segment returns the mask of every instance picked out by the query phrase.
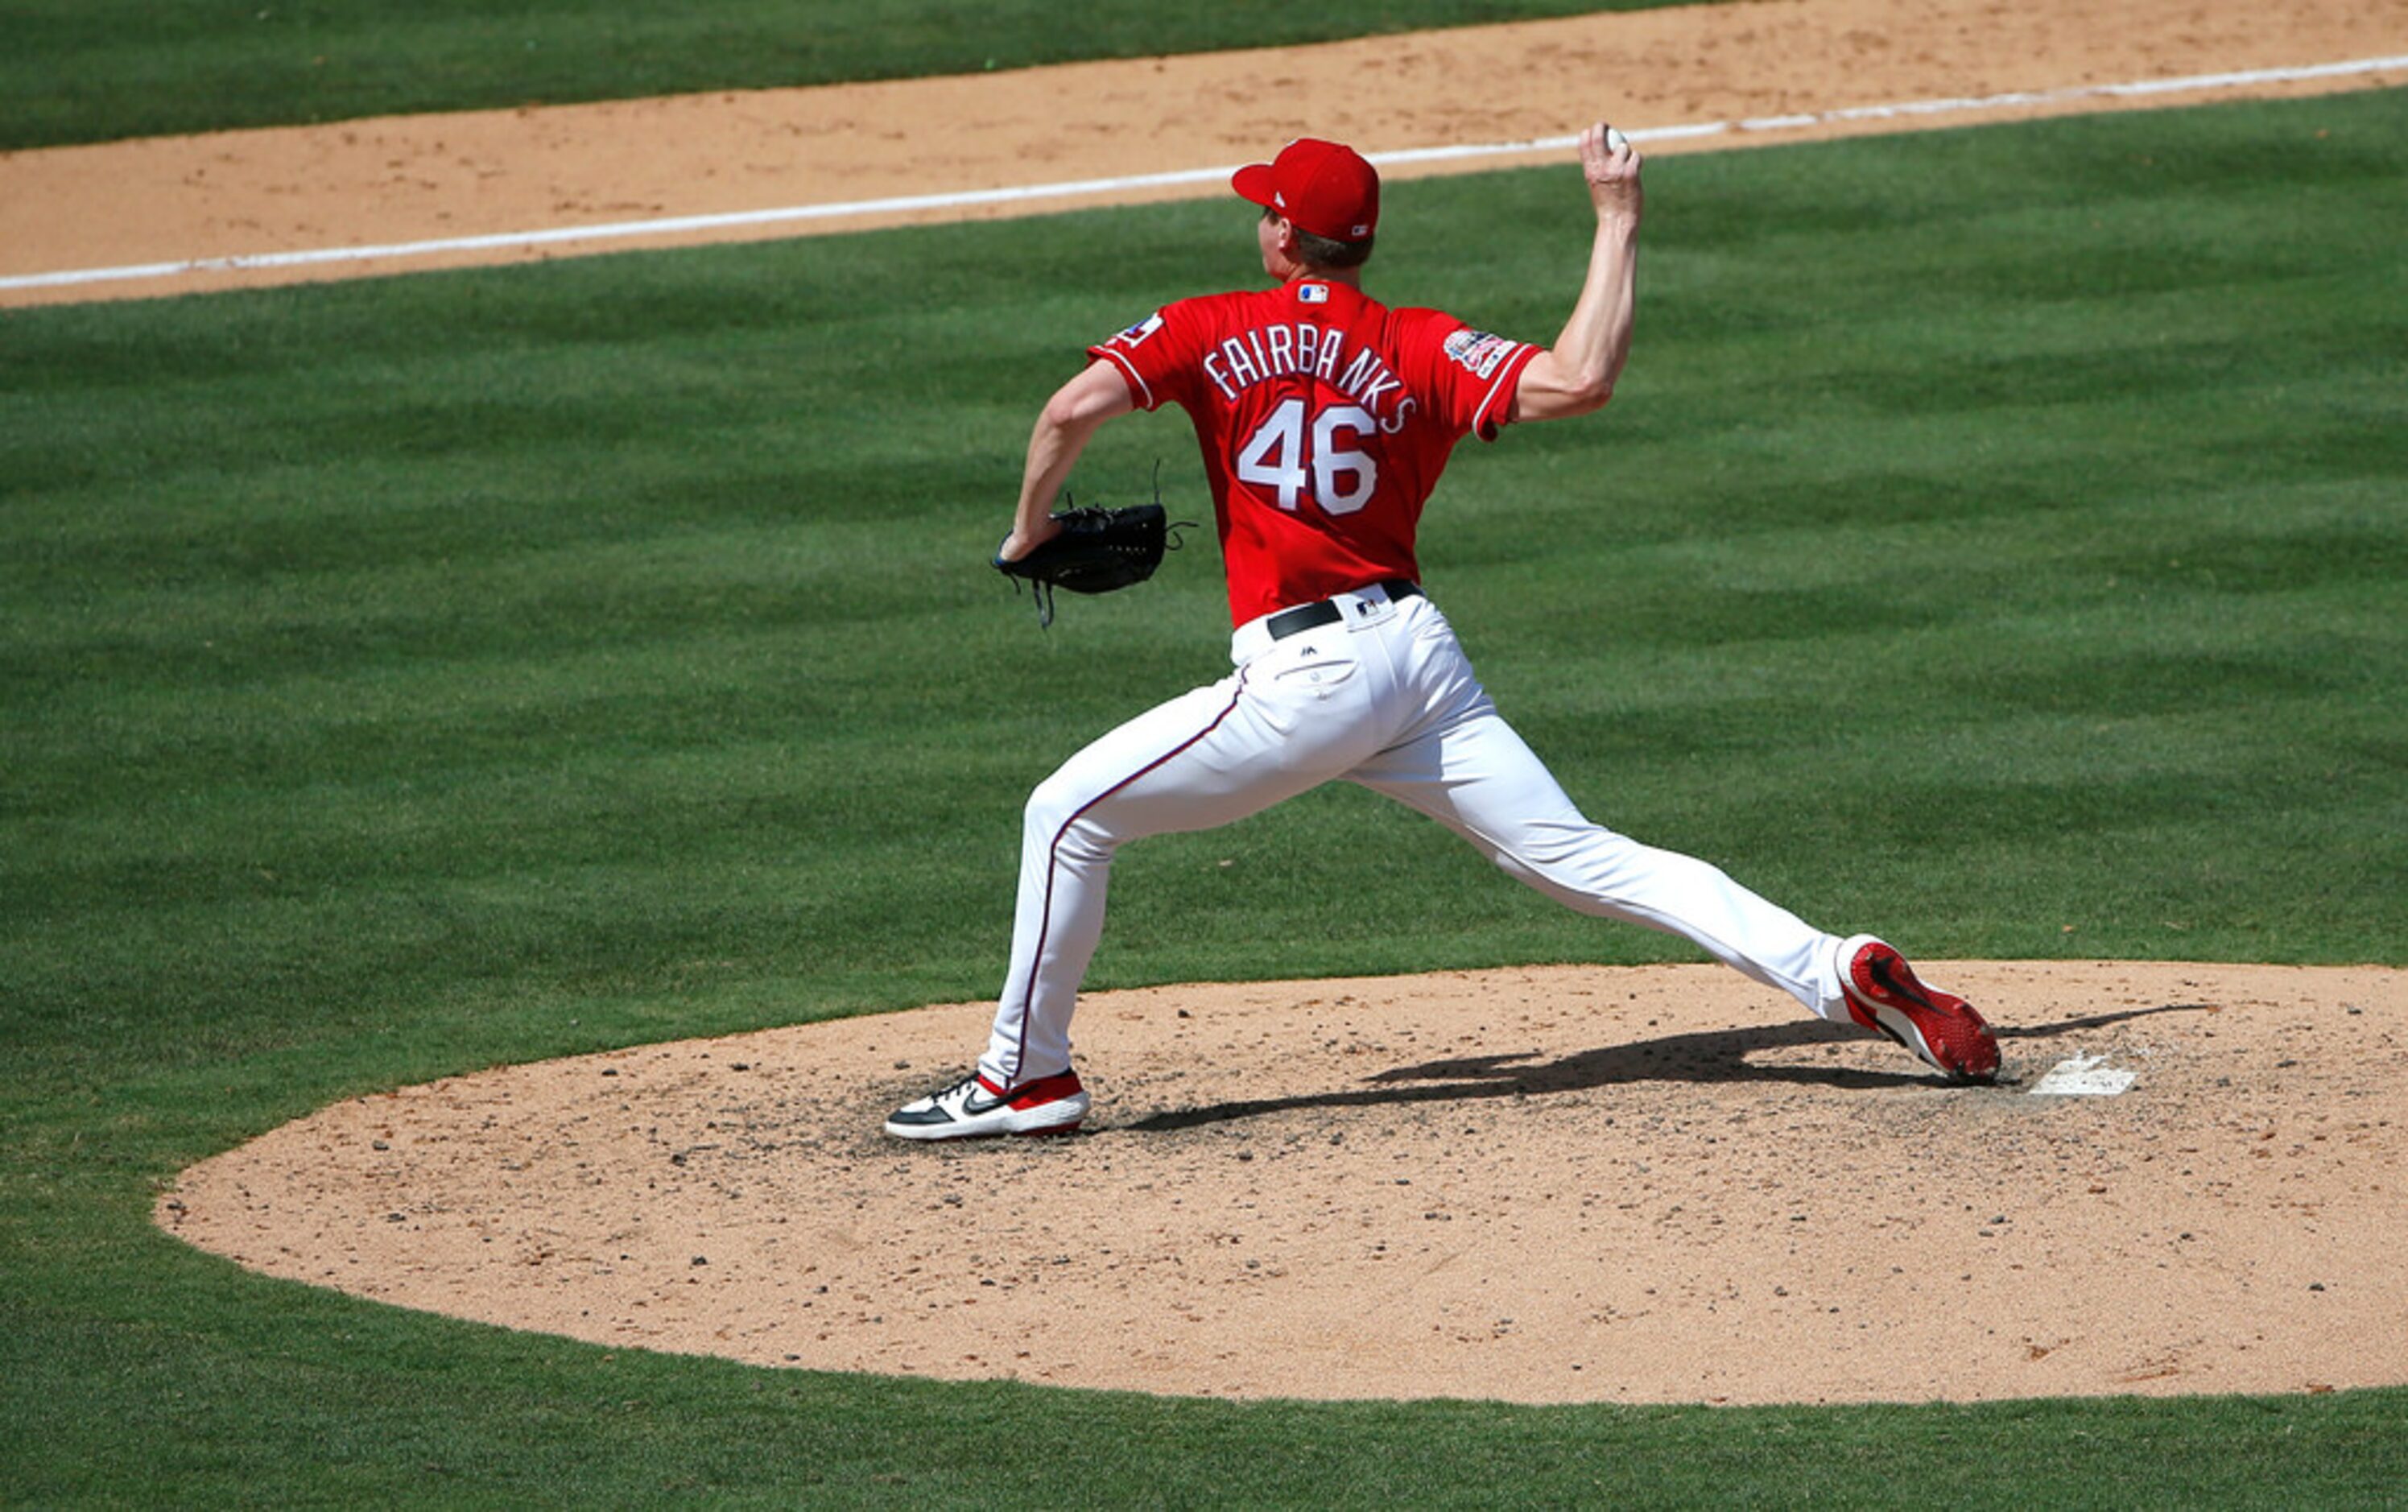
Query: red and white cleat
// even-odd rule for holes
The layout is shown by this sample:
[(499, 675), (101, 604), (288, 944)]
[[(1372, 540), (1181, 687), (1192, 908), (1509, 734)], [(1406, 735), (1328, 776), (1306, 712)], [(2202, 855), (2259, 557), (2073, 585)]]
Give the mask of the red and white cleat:
[(1855, 936), (1841, 946), (1842, 979), (1850, 1013), (1857, 1024), (1890, 1037), (1934, 1069), (1960, 1081), (1990, 1082), (1996, 1079), (2001, 1059), (1996, 1037), (1982, 1016), (1960, 998), (1926, 986), (1896, 949), (1873, 936)]
[(1066, 1072), (999, 1090), (976, 1073), (950, 1087), (904, 1105), (885, 1120), (885, 1132), (898, 1138), (925, 1141), (971, 1138), (1008, 1134), (1031, 1135), (1067, 1133), (1078, 1129), (1092, 1102), (1074, 1072)]

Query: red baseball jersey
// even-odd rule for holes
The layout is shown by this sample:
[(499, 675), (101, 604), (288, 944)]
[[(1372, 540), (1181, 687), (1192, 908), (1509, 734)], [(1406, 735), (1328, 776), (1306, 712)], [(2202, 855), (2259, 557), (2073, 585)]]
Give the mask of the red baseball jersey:
[(1469, 432), (1492, 440), (1511, 412), (1515, 384), (1538, 347), (1477, 331), (1442, 310), (1387, 308), (1347, 284), (1299, 280), (1274, 290), (1209, 295), (1176, 302), (1089, 352), (1118, 366), (1140, 409), (1176, 403), (1188, 412), (1197, 436), (1214, 503), (1234, 624), (1385, 579), (1420, 579), (1414, 543), (1419, 516), (1456, 442)]

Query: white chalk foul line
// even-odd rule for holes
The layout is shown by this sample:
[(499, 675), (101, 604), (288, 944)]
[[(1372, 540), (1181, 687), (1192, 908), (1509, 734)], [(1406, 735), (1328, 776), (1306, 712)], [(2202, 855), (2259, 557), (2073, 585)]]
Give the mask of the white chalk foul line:
[[(961, 209), (1226, 181), (1233, 166), (1024, 186), (632, 221), (392, 243), (224, 256), (0, 277), (0, 292), (229, 271), (279, 268), (612, 240), (938, 209)], [(2180, 78), (1844, 108), (1827, 111), (1629, 130), (1628, 137), (1637, 144), (1850, 122), (1932, 117), (1997, 108), (2040, 107), (2095, 99), (2236, 89), (2408, 69), (2408, 54), (2300, 66), (2204, 74)], [(1576, 136), (1370, 153), (1370, 161), (1383, 166), (1471, 159), (1570, 148)]]

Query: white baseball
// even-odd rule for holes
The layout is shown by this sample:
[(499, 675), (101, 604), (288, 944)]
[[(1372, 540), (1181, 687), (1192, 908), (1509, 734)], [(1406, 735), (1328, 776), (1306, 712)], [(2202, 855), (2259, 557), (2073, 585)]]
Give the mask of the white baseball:
[(1627, 150), (1630, 145), (1628, 138), (1619, 128), (1609, 126), (1605, 139), (1605, 144), (1609, 151)]

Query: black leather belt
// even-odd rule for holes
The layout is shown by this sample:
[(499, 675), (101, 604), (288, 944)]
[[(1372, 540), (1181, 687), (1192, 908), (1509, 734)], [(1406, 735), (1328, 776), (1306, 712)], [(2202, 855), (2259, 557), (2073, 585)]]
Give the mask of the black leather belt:
[[(1274, 641), (1306, 630), (1339, 622), (1344, 613), (1334, 600), (1326, 599), (1281, 612), (1269, 617), (1264, 626)], [(1379, 584), (1392, 600), (1422, 596), (1422, 588), (1409, 580), (1384, 580)]]

